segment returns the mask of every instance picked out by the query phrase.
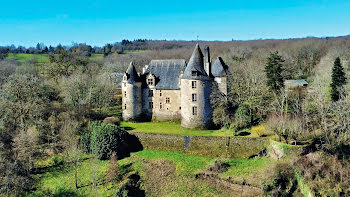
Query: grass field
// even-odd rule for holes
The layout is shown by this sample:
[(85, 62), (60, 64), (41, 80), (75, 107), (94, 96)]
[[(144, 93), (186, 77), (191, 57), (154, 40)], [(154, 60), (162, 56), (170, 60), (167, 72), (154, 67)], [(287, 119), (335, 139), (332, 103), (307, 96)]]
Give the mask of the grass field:
[(19, 54), (9, 53), (8, 56), (8, 58), (12, 58), (15, 59), (20, 62), (24, 62), (30, 59), (31, 59), (35, 58), (38, 62), (40, 64), (49, 62), (48, 56), (45, 54), (25, 54), (21, 53)]
[(170, 134), (174, 134), (186, 136), (233, 136), (233, 132), (229, 130), (225, 129), (215, 130), (203, 130), (189, 129), (185, 129), (181, 128), (181, 125), (177, 123), (167, 122), (145, 122), (141, 123), (127, 122), (122, 122), (121, 125), (123, 127), (129, 127), (131, 128), (130, 132), (140, 132), (151, 133)]
[[(217, 181), (196, 178), (196, 174), (205, 171), (214, 164), (215, 158), (188, 155), (174, 152), (165, 152), (146, 150), (134, 153), (129, 157), (119, 161), (119, 175), (122, 178), (112, 182), (107, 181), (105, 177), (109, 167), (111, 164), (107, 161), (94, 160), (91, 156), (87, 155), (79, 164), (78, 173), (78, 181), (79, 189), (75, 189), (74, 180), (74, 168), (69, 164), (63, 163), (59, 165), (55, 165), (51, 162), (45, 161), (41, 162), (36, 174), (33, 177), (35, 181), (32, 192), (29, 196), (95, 196), (95, 191), (92, 183), (93, 165), (97, 166), (96, 170), (98, 186), (97, 187), (98, 196), (114, 196), (119, 187), (123, 184), (126, 177), (131, 174), (136, 173), (141, 176), (141, 189), (145, 191), (147, 196), (231, 196), (239, 193), (241, 187), (238, 185), (225, 186), (216, 182)], [(222, 178), (232, 177), (239, 182), (243, 180), (250, 184), (254, 185), (260, 183), (265, 177), (260, 175), (267, 171), (275, 161), (268, 158), (257, 158), (255, 159), (240, 159), (224, 160), (231, 165), (226, 172), (219, 174)], [(248, 188), (245, 192), (250, 192)]]

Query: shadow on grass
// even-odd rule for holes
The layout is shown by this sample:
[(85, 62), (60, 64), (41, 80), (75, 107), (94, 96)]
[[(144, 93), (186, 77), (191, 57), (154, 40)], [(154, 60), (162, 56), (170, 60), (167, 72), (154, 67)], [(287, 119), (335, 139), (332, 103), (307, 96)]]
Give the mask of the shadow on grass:
[(131, 131), (135, 129), (136, 128), (130, 127), (121, 127), (123, 128), (127, 131)]

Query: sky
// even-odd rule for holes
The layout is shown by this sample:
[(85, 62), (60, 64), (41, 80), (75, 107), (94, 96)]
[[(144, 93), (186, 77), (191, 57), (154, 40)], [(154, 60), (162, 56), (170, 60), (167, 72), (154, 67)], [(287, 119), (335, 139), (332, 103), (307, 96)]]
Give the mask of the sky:
[(56, 1), (42, 0), (18, 0), (14, 1), (4, 0), (0, 5), (0, 46), (12, 44), (26, 46), (34, 46), (38, 43), (55, 46), (59, 44), (69, 45), (75, 42), (89, 44), (93, 46), (102, 46), (107, 43), (115, 43), (125, 39), (182, 40), (216, 40), (224, 41), (237, 40), (296, 38), (312, 36), (318, 37), (350, 35), (350, 0), (311, 0), (307, 1), (295, 0), (214, 0), (210, 1), (204, 0), (200, 1), (194, 0), (147, 0), (60, 0)]

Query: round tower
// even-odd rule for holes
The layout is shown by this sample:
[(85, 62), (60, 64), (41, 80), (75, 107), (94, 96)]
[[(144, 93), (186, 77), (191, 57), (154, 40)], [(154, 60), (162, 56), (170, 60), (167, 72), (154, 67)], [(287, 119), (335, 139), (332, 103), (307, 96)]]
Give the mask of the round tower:
[(185, 128), (191, 128), (206, 129), (210, 128), (213, 124), (212, 119), (212, 108), (210, 102), (210, 97), (213, 80), (207, 73), (204, 67), (204, 58), (200, 48), (198, 44), (197, 44), (195, 49), (183, 74), (181, 78), (181, 83), (180, 87), (181, 91), (181, 114), (182, 118), (181, 122), (181, 126)]
[(132, 62), (131, 62), (127, 70), (124, 74), (122, 84), (122, 115), (124, 120), (135, 120), (141, 115), (142, 111), (142, 106), (141, 87), (142, 83), (140, 78)]

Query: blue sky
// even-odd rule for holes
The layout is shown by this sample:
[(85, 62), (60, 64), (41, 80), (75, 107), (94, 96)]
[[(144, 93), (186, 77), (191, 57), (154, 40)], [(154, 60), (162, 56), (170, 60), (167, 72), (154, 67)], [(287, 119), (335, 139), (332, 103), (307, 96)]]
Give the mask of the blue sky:
[(350, 34), (350, 1), (342, 0), (317, 0), (306, 1), (296, 0), (292, 1), (284, 0), (214, 0), (210, 1), (204, 0), (200, 1), (182, 0), (171, 1), (167, 0), (145, 1), (133, 0), (60, 0), (56, 1), (42, 0), (24, 0), (10, 1), (6, 0), (0, 4), (0, 45), (7, 45), (11, 44), (29, 46), (34, 46), (39, 42), (48, 45), (56, 45), (60, 43), (66, 45), (76, 42), (86, 43), (95, 46), (101, 46), (107, 43), (112, 43), (126, 39), (132, 40), (137, 38), (177, 40), (196, 40), (198, 35), (200, 40), (244, 40), (274, 38), (291, 38), (311, 36), (321, 37), (326, 36), (337, 36)]

